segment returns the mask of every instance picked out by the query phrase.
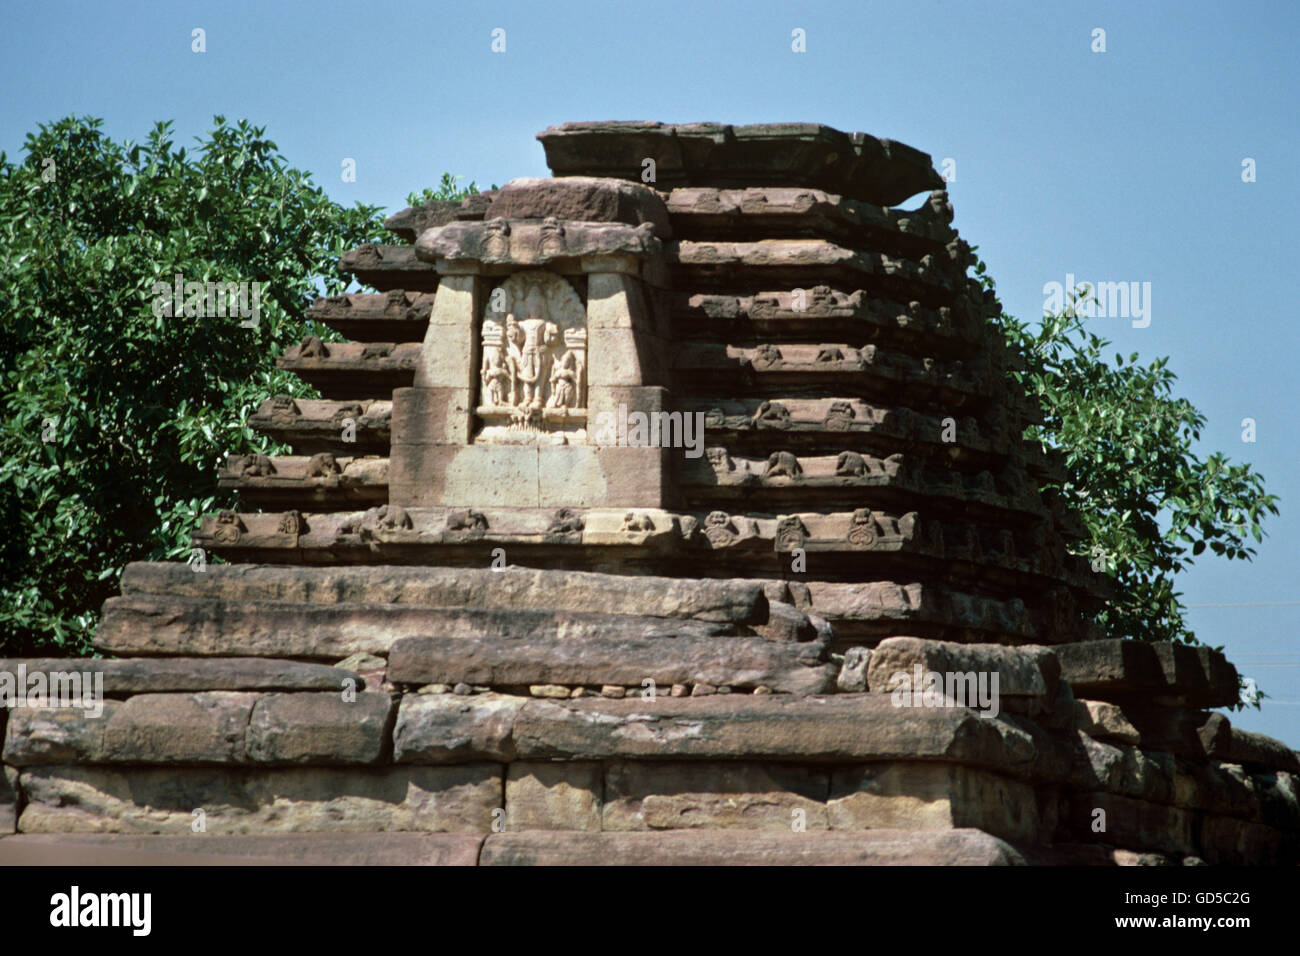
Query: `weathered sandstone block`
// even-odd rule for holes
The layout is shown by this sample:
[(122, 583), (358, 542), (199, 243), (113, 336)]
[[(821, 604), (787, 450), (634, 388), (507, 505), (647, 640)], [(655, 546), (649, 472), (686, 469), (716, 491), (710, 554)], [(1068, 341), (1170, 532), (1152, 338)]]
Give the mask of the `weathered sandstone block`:
[(343, 604), (299, 606), (276, 602), (237, 602), (134, 594), (108, 600), (96, 638), (98, 648), (119, 653), (219, 655), (233, 653), (257, 656), (293, 656), (335, 661), (356, 653), (386, 654), (396, 639), (434, 633), (450, 638), (529, 639), (551, 636), (564, 640), (586, 640), (615, 631), (636, 634), (646, 638), (727, 633), (731, 626), (701, 621), (567, 611), (524, 610), (510, 611), (472, 607), (454, 608), (388, 604)]
[(196, 764), (279, 763), (375, 763), (383, 757), (388, 743), (391, 705), (389, 694), (361, 691), (351, 701), (334, 692), (267, 694), (236, 692), (201, 692), (190, 694), (139, 694), (123, 702), (106, 700), (103, 716), (96, 717), (74, 708), (21, 708), (7, 730), (5, 761), (20, 766), (73, 763)]
[(627, 832), (577, 833), (535, 832), (488, 834), (480, 859), (480, 865), (678, 866), (785, 865), (840, 865), (961, 866), (1024, 865), (1023, 857), (1008, 844), (984, 832), (969, 829), (946, 831), (873, 830), (853, 834), (811, 830), (801, 833), (690, 830), (647, 833)]
[(20, 834), (0, 841), (0, 866), (264, 866), (476, 866), (484, 835), (441, 833), (317, 833), (288, 833), (165, 835), (96, 834), (92, 833)]
[(871, 654), (870, 650), (863, 647), (856, 646), (846, 649), (841, 669), (837, 677), (836, 685), (839, 692), (865, 692), (867, 688), (867, 675)]
[(738, 125), (711, 123), (670, 124), (639, 122), (564, 123), (539, 133), (550, 169), (557, 176), (612, 176), (640, 181), (646, 157), (655, 159), (657, 182), (662, 186), (724, 186), (773, 185), (813, 187), (883, 205), (893, 205), (928, 188), (943, 189), (944, 182), (933, 169), (930, 156), (904, 144), (859, 133), (846, 133), (817, 124), (793, 123)]
[(895, 708), (887, 696), (866, 694), (819, 697), (732, 694), (703, 697), (610, 700), (597, 698), (561, 702), (530, 700), (520, 709), (513, 728), (513, 743), (520, 757), (579, 759), (637, 758), (796, 759), (811, 761), (892, 759), (951, 760), (1036, 773), (1040, 756), (1032, 734), (1007, 720), (982, 718), (965, 708)]
[(247, 728), (247, 755), (250, 760), (263, 763), (322, 764), (341, 763), (378, 763), (387, 753), (391, 724), (392, 702), (388, 693), (362, 692), (345, 698), (341, 693), (297, 693), (264, 695), (256, 701)]
[(91, 762), (192, 763), (238, 763), (248, 759), (246, 737), (250, 715), (259, 695), (242, 692), (201, 692), (192, 694), (142, 694), (130, 698), (109, 718), (105, 727), (101, 754), (81, 758)]
[(1266, 735), (1233, 727), (1229, 735), (1228, 746), (1225, 753), (1221, 741), (1216, 743), (1210, 755), (1233, 763), (1262, 768), (1285, 771), (1292, 774), (1300, 774), (1300, 757), (1282, 742)]
[(1135, 850), (1153, 850), (1179, 854), (1191, 854), (1198, 852), (1193, 839), (1194, 813), (1177, 808), (1107, 793), (1094, 792), (1090, 793), (1075, 793), (1069, 796), (1069, 812), (1062, 822), (1081, 839), (1104, 842)]
[(1096, 740), (1081, 731), (1076, 734), (1077, 746), (1070, 779), (1071, 785), (1082, 790), (1100, 790), (1159, 803), (1172, 803), (1175, 795), (1175, 760), (1170, 754)]
[(655, 190), (641, 184), (618, 179), (573, 176), (553, 179), (523, 178), (508, 181), (496, 194), (486, 214), (485, 219), (555, 219), (595, 222), (618, 222), (633, 225), (650, 222), (659, 238), (669, 238), (672, 234), (668, 213), (663, 201)]
[(768, 609), (761, 582), (738, 579), (692, 579), (511, 567), (498, 571), (481, 568), (375, 566), (365, 567), (294, 567), (246, 565), (215, 565), (198, 575), (182, 563), (138, 562), (128, 565), (123, 576), (123, 593), (249, 601), (289, 602), (322, 605), (354, 603), (395, 604), (511, 610), (560, 610), (615, 614), (631, 611), (653, 617), (692, 618), (715, 622), (763, 621)]
[(94, 759), (103, 753), (104, 731), (109, 720), (121, 705), (118, 701), (104, 700), (102, 714), (97, 718), (89, 717), (86, 710), (76, 708), (34, 707), (13, 708), (5, 728), (4, 763), (16, 766), (66, 763)]
[(665, 690), (675, 683), (708, 683), (748, 688), (763, 684), (778, 692), (813, 694), (829, 691), (834, 668), (825, 661), (823, 645), (738, 637), (640, 636), (633, 626), (611, 627), (608, 634), (573, 640), (543, 634), (470, 638), (432, 636), (404, 638), (395, 642), (390, 652), (388, 678), (395, 683), (465, 682), (499, 687), (537, 684), (641, 686), (647, 678)]
[(603, 830), (730, 829), (793, 831), (796, 824), (800, 829), (825, 830), (827, 826), (826, 796), (831, 772), (825, 769), (792, 765), (739, 763), (669, 763), (649, 761), (618, 761), (608, 766), (605, 782), (605, 800), (602, 825)]
[(1077, 729), (1093, 738), (1134, 745), (1142, 741), (1141, 734), (1127, 717), (1119, 705), (1105, 701), (1075, 700), (1075, 725)]
[(513, 762), (506, 769), (505, 825), (507, 830), (597, 830), (601, 829), (602, 783), (603, 772), (600, 764), (579, 762)]
[(346, 669), (299, 661), (236, 657), (205, 659), (179, 657), (175, 658), (94, 659), (84, 658), (0, 659), (0, 671), (16, 672), (19, 665), (25, 665), (27, 673), (75, 672), (104, 675), (103, 693), (117, 695), (164, 692), (230, 691), (342, 691), (350, 679), (359, 690), (362, 682), (358, 674)]
[(441, 764), (483, 759), (506, 762), (515, 758), (513, 730), (517, 715), (528, 699), (522, 697), (488, 693), (471, 696), (449, 695), (406, 695), (400, 703), (393, 733), (395, 762)]
[(1206, 815), (1200, 820), (1199, 833), (1200, 853), (1208, 863), (1241, 866), (1277, 865), (1286, 862), (1296, 852), (1297, 836), (1296, 832), (1284, 833), (1266, 825), (1213, 815)]
[(1163, 699), (1170, 703), (1196, 707), (1224, 706), (1236, 702), (1239, 691), (1236, 671), (1221, 654), (1208, 648), (1165, 643), (1151, 644), (1128, 640), (1104, 640), (1061, 645), (1053, 648), (1061, 663), (1062, 677), (1070, 683), (1077, 697), (1117, 700), (1136, 694)]
[(406, 767), (386, 770), (305, 768), (252, 770), (247, 769), (50, 767), (23, 771), (20, 782), (28, 801), (18, 824), (22, 832), (75, 832), (191, 834), (200, 809), (207, 834), (303, 831), (370, 831), (403, 830), (487, 833), (490, 828), (492, 810), (501, 807), (502, 769), (496, 764), (471, 764), (452, 767)]
[(1055, 696), (1060, 667), (1050, 649), (1032, 646), (1010, 647), (994, 644), (961, 644), (897, 636), (880, 642), (872, 652), (867, 682), (872, 693), (887, 693), (894, 689), (893, 678), (898, 673), (906, 674), (910, 682), (917, 664), (925, 672), (997, 675), (999, 695), (1035, 698), (1045, 704)]
[(834, 771), (827, 808), (831, 830), (892, 829), (914, 830), (976, 828), (1013, 841), (1038, 842), (1051, 836), (1041, 824), (1036, 794), (1032, 784), (961, 765), (902, 761)]

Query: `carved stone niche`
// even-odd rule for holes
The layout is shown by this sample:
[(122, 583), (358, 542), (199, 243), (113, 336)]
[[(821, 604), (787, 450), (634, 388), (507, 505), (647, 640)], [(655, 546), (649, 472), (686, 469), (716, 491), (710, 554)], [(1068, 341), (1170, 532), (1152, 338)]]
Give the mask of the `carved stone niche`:
[(587, 433), (587, 344), (586, 309), (572, 286), (561, 275), (545, 270), (527, 270), (512, 274), (488, 294), (480, 330), (479, 393), (476, 412), (483, 425), (473, 441), (496, 444), (586, 444)]

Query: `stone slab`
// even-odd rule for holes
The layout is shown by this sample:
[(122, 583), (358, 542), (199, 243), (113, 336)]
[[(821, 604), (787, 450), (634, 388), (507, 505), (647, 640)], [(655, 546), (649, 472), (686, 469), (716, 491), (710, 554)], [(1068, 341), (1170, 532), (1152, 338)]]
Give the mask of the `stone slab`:
[(1143, 695), (1165, 699), (1168, 703), (1196, 707), (1218, 707), (1236, 703), (1239, 691), (1236, 669), (1220, 654), (1208, 648), (1164, 643), (1146, 643), (1129, 640), (1103, 640), (1058, 645), (1053, 648), (1061, 664), (1063, 678), (1069, 681), (1077, 697), (1105, 700), (1122, 700), (1131, 695)]
[(725, 622), (763, 621), (768, 605), (760, 582), (737, 579), (690, 579), (515, 567), (505, 569), (383, 566), (318, 568), (253, 565), (213, 565), (203, 574), (194, 574), (185, 563), (137, 562), (127, 565), (122, 582), (123, 594), (148, 594), (247, 601), (278, 601), (325, 605), (357, 602), (519, 610), (556, 609), (616, 614), (634, 609), (637, 614)]
[(892, 829), (956, 829), (973, 827), (1013, 841), (1036, 843), (1049, 835), (1041, 823), (1035, 787), (1023, 781), (960, 765), (902, 761), (836, 770), (832, 775), (827, 811), (831, 830)]
[(376, 763), (386, 755), (389, 737), (391, 701), (387, 693), (358, 692), (345, 701), (343, 693), (313, 692), (258, 695), (250, 692), (202, 692), (186, 694), (138, 694), (123, 702), (106, 701), (103, 714), (97, 717), (75, 708), (19, 708), (6, 728), (5, 761), (18, 767), (78, 762), (120, 764)]
[(21, 834), (0, 840), (0, 866), (242, 866), (476, 866), (484, 836), (474, 834), (350, 833), (273, 834), (261, 833), (254, 835), (229, 835)]
[(808, 830), (827, 830), (826, 796), (829, 789), (830, 771), (824, 768), (774, 764), (698, 762), (619, 761), (609, 765), (605, 779), (605, 797), (601, 829), (608, 831), (690, 829), (737, 829), (793, 832), (795, 826)]
[(811, 697), (730, 694), (715, 696), (621, 700), (598, 698), (566, 701), (530, 700), (521, 707), (513, 726), (513, 744), (520, 757), (572, 759), (754, 759), (811, 762), (899, 759), (940, 760), (985, 765), (1028, 774), (1044, 773), (1035, 735), (1003, 718), (987, 719), (966, 708), (895, 708), (887, 695), (858, 694)]
[(977, 830), (929, 831), (875, 830), (855, 833), (819, 832), (788, 833), (727, 830), (681, 830), (649, 833), (629, 832), (574, 833), (556, 832), (493, 833), (487, 836), (480, 859), (480, 865), (546, 866), (563, 865), (590, 866), (617, 865), (669, 866), (800, 865), (854, 866), (858, 865), (959, 866), (1022, 865), (1024, 860), (1015, 849), (995, 837)]
[(926, 189), (942, 189), (945, 183), (934, 170), (930, 156), (902, 143), (858, 133), (845, 133), (816, 123), (784, 123), (735, 126), (715, 123), (669, 124), (641, 121), (564, 123), (539, 133), (549, 167), (555, 175), (610, 176), (640, 181), (646, 170), (645, 159), (654, 159), (655, 184), (661, 188), (672, 186), (807, 186), (883, 205), (894, 205)]
[(291, 764), (378, 763), (385, 759), (389, 750), (393, 705), (387, 693), (363, 692), (355, 694), (325, 693), (287, 693), (264, 695), (257, 700), (247, 726), (246, 745), (249, 760), (261, 763)]
[(462, 682), (495, 687), (533, 684), (642, 686), (647, 679), (666, 689), (674, 684), (704, 683), (750, 689), (762, 685), (778, 692), (813, 694), (830, 691), (836, 670), (827, 661), (822, 643), (765, 640), (761, 638), (678, 635), (662, 637), (638, 635), (635, 618), (627, 627), (578, 640), (565, 640), (562, 634), (537, 634), (531, 637), (507, 634), (470, 638), (431, 636), (402, 638), (392, 644), (387, 678), (395, 683), (417, 684)]
[(910, 682), (917, 664), (923, 672), (988, 674), (991, 688), (991, 675), (998, 675), (998, 691), (1000, 695), (1035, 698), (1045, 704), (1055, 697), (1060, 667), (1049, 649), (1034, 646), (1010, 647), (994, 644), (963, 644), (906, 637), (884, 639), (872, 650), (868, 673), (868, 686), (872, 693), (885, 693), (893, 689), (895, 674), (906, 674)]
[(1078, 730), (1076, 737), (1075, 759), (1071, 768), (1071, 785), (1082, 790), (1100, 790), (1159, 803), (1171, 803), (1176, 799), (1174, 755), (1157, 751), (1150, 751), (1127, 745), (1097, 740)]
[(293, 768), (288, 769), (43, 767), (22, 772), (20, 783), (28, 802), (19, 821), (20, 832), (63, 832), (191, 834), (200, 817), (194, 811), (200, 809), (207, 834), (290, 832), (422, 831), (487, 833), (492, 825), (492, 810), (501, 808), (502, 768), (495, 764), (467, 764), (453, 767), (406, 767), (389, 769)]
[[(1068, 812), (1061, 822), (1081, 839), (1085, 838), (1134, 850), (1164, 852), (1178, 854), (1191, 854), (1197, 851), (1193, 837), (1195, 814), (1178, 808), (1108, 793), (1072, 793), (1068, 800)], [(1104, 818), (1096, 812), (1104, 811)], [(1094, 829), (1104, 824), (1104, 829)]]
[(276, 657), (291, 656), (335, 661), (357, 653), (385, 655), (397, 639), (435, 633), (450, 638), (538, 638), (557, 634), (568, 640), (580, 640), (614, 632), (628, 632), (648, 638), (687, 635), (705, 637), (731, 630), (730, 625), (699, 621), (567, 611), (485, 609), (474, 607), (447, 608), (390, 604), (297, 605), (281, 602), (227, 601), (131, 594), (108, 600), (95, 638), (98, 649), (120, 654), (219, 656), (229, 654)]
[(626, 180), (575, 176), (555, 179), (541, 178), (520, 178), (509, 181), (498, 191), (487, 211), (484, 219), (536, 219), (555, 218), (561, 220), (626, 223), (635, 226), (645, 222), (651, 223), (657, 236), (668, 239), (672, 234), (668, 213), (663, 201), (654, 189)]
[(1226, 754), (1222, 745), (1214, 747), (1210, 755), (1237, 764), (1283, 771), (1293, 774), (1300, 774), (1300, 756), (1281, 741), (1263, 734), (1231, 727)]
[(393, 733), (395, 763), (439, 764), (463, 762), (470, 760), (498, 760), (504, 763), (515, 758), (513, 727), (519, 712), (528, 699), (519, 696), (486, 693), (469, 696), (450, 694), (426, 695), (405, 695), (400, 703)]
[(299, 661), (235, 657), (210, 659), (180, 657), (147, 659), (57, 658), (0, 659), (0, 673), (16, 673), (21, 665), (29, 675), (39, 671), (48, 674), (59, 672), (103, 675), (103, 694), (114, 695), (166, 692), (229, 691), (340, 691), (350, 686), (361, 689), (362, 681), (357, 673), (336, 667)]
[(505, 798), (505, 827), (507, 831), (532, 830), (584, 830), (593, 831), (601, 829), (603, 782), (603, 767), (598, 763), (574, 762), (521, 762), (510, 763), (506, 769)]

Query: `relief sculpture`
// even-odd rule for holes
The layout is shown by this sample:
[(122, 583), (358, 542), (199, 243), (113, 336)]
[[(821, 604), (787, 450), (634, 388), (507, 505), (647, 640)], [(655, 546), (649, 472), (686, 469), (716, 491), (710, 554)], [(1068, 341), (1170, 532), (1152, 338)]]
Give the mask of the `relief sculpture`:
[(486, 424), (478, 440), (518, 443), (536, 441), (544, 434), (557, 441), (581, 438), (585, 425), (586, 385), (586, 311), (574, 289), (560, 276), (540, 269), (515, 273), (491, 292), (481, 329), (480, 404), (477, 412)]

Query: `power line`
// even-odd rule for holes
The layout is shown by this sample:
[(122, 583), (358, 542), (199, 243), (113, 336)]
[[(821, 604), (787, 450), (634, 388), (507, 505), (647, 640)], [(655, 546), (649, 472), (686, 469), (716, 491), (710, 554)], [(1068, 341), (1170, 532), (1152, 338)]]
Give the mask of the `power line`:
[(1213, 608), (1236, 607), (1269, 607), (1300, 606), (1300, 601), (1284, 601), (1282, 602), (1246, 602), (1224, 603), (1190, 604), (1185, 606), (1188, 608)]

